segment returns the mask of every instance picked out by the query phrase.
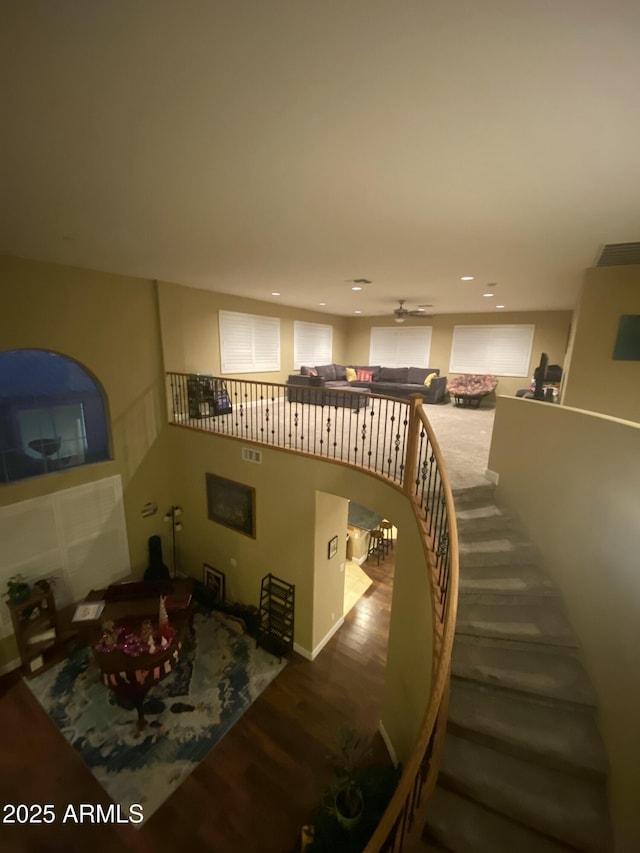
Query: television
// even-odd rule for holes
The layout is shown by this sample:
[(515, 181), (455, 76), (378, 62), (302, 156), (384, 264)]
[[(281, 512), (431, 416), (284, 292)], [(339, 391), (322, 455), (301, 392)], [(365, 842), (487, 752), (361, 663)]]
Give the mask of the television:
[(640, 361), (640, 315), (622, 315), (620, 318), (616, 340), (612, 360)]

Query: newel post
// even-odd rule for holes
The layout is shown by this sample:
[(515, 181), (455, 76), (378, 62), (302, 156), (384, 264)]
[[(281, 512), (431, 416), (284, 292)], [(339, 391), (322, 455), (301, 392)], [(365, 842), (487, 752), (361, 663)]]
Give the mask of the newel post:
[(418, 442), (421, 423), (418, 412), (423, 403), (423, 398), (420, 393), (410, 395), (409, 411), (408, 434), (407, 440), (403, 484), (403, 492), (410, 497), (413, 493), (415, 486), (417, 471)]

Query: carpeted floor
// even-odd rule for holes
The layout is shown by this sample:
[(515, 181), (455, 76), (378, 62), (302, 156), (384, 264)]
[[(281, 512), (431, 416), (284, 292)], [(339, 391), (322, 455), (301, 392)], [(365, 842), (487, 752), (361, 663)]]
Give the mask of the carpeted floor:
[(166, 678), (151, 689), (146, 698), (144, 709), (148, 724), (141, 734), (136, 731), (137, 712), (120, 707), (102, 682), (88, 648), (80, 649), (60, 664), (27, 683), (38, 700), (113, 800), (121, 805), (125, 815), (132, 804), (142, 804), (145, 821), (182, 782), (231, 727), (286, 664), (264, 650), (255, 648), (255, 640), (243, 633), (237, 622), (217, 613), (196, 615), (194, 619), (195, 641), (184, 647), (178, 665)]
[(453, 489), (458, 489), (487, 484), (485, 473), (487, 466), (495, 413), (495, 407), (485, 402), (477, 409), (457, 407), (452, 404), (438, 405), (424, 405), (423, 408), (432, 427), (442, 451)]

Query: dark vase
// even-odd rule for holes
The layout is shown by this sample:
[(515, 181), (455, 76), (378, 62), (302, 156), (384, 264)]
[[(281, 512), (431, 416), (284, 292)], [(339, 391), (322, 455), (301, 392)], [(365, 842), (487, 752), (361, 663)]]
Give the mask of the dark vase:
[(29, 599), (30, 595), (30, 586), (26, 583), (17, 583), (10, 586), (8, 594), (10, 601), (15, 604), (19, 604)]

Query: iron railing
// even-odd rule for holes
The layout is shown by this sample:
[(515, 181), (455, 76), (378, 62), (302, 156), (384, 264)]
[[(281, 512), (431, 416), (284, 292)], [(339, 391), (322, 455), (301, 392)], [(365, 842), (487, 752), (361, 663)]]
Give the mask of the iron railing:
[(435, 787), (444, 739), (448, 706), (450, 670), (458, 596), (458, 540), (453, 498), (442, 454), (418, 395), (409, 401), (377, 396), (362, 391), (247, 381), (200, 374), (169, 373), (169, 420), (173, 424), (349, 464), (392, 482), (405, 493), (412, 505), (421, 536), (429, 574), (433, 620), (433, 656), (431, 692), (414, 748), (405, 765), (397, 789), (363, 853), (396, 853), (414, 846), (423, 829), (427, 804)]
[(222, 378), (199, 374), (195, 375), (169, 373), (170, 408), (169, 418), (172, 423), (348, 463), (402, 484), (409, 417), (408, 401), (381, 397), (359, 390), (314, 388)]

